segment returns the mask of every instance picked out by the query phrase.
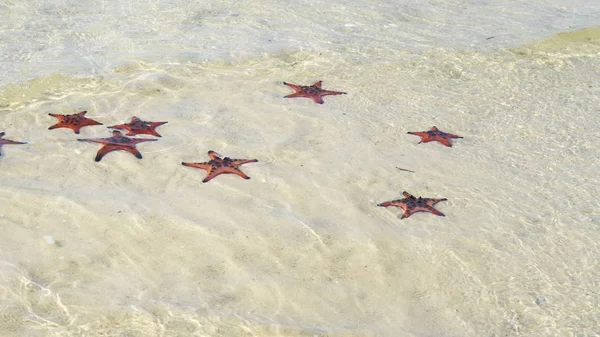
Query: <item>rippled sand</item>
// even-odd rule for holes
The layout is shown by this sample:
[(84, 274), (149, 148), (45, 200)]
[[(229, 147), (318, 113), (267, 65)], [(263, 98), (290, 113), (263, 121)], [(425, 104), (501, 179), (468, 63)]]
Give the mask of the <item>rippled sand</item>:
[[(597, 134), (600, 79), (598, 27), (550, 37), (527, 45), (481, 51), (435, 47), (423, 51), (331, 48), (328, 52), (294, 49), (216, 60), (131, 57), (96, 74), (57, 72), (4, 86), (0, 96), (0, 126), (7, 139), (27, 141), (28, 145), (2, 147), (0, 189), (0, 332), (1, 336), (594, 336), (600, 334), (598, 257), (600, 253), (597, 169), (600, 159)], [(139, 144), (142, 161), (125, 152), (108, 153), (98, 164), (93, 159), (99, 146), (75, 139), (110, 136), (103, 126), (83, 128), (79, 136), (67, 129), (46, 130), (56, 120), (46, 114), (82, 111), (105, 125), (121, 124), (134, 115), (146, 120), (170, 122), (156, 129), (164, 136), (157, 142)], [(256, 158), (260, 161), (242, 167), (252, 180), (224, 174), (203, 185), (204, 171), (181, 166), (181, 162), (206, 162), (208, 149), (236, 158)], [(403, 190), (419, 196), (449, 199), (435, 206), (447, 216), (419, 213), (400, 221), (400, 209), (375, 207), (378, 202), (399, 198)], [(321, 79), (325, 89), (347, 91), (348, 95), (326, 97), (322, 106), (309, 99), (283, 99), (290, 91), (282, 82), (310, 84)], [(419, 138), (405, 133), (433, 127), (463, 136), (449, 148), (437, 143), (418, 144)], [(228, 20), (236, 17), (215, 15), (211, 20)]]

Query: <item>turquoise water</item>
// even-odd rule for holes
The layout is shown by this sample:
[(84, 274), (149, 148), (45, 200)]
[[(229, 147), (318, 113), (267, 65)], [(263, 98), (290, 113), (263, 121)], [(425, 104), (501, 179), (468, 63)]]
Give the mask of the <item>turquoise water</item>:
[[(600, 39), (597, 26), (600, 7), (595, 1), (561, 2), (320, 2), (194, 2), (187, 1), (77, 2), (71, 1), (0, 2), (0, 130), (10, 139), (29, 143), (2, 147), (0, 188), (0, 336), (598, 336), (600, 296), (598, 189), (599, 140), (597, 136)], [(83, 110), (106, 126), (124, 123), (133, 116), (152, 121), (169, 121), (158, 129), (162, 139), (138, 145), (143, 160), (121, 151), (108, 154), (97, 164), (93, 159), (100, 146), (75, 140), (110, 136), (105, 126), (85, 127), (78, 136), (68, 129), (46, 130), (57, 121), (47, 113), (68, 114)], [(255, 158), (260, 161), (241, 167), (251, 180), (224, 174), (203, 185), (204, 171), (181, 166), (181, 162), (207, 162), (209, 149), (236, 158)], [(401, 221), (399, 209), (376, 207), (377, 203), (400, 198), (403, 190), (422, 197), (449, 199), (436, 205), (445, 217), (419, 213)], [(325, 97), (323, 106), (302, 98), (284, 99), (292, 91), (282, 83), (312, 84), (321, 79), (325, 89), (345, 91), (347, 95)], [(465, 137), (454, 140), (452, 149), (437, 143), (418, 144), (418, 138), (405, 133), (433, 127)]]

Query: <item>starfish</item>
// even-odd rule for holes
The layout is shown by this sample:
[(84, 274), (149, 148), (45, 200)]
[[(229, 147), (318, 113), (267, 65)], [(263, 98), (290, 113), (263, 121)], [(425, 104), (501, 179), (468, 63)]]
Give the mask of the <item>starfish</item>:
[[(5, 132), (0, 132), (0, 147), (1, 149), (2, 145), (9, 144), (14, 144), (12, 145), (19, 144), (27, 144), (24, 142), (20, 142), (4, 139), (3, 138), (5, 134)], [(1, 156), (1, 152), (0, 154)]]
[(444, 216), (444, 214), (437, 210), (433, 206), (438, 202), (448, 200), (445, 198), (440, 199), (428, 198), (421, 198), (423, 197), (416, 198), (412, 195), (405, 191), (403, 193), (404, 198), (396, 200), (388, 201), (376, 205), (382, 207), (394, 206), (402, 208), (404, 212), (401, 219), (407, 218), (414, 213), (419, 212), (429, 212), (435, 214), (439, 216)]
[(125, 129), (129, 131), (125, 136), (134, 136), (138, 134), (144, 134), (153, 135), (158, 137), (162, 136), (156, 132), (155, 128), (159, 126), (168, 123), (166, 122), (151, 122), (143, 121), (137, 117), (133, 115), (131, 122), (123, 124), (118, 125), (108, 126), (108, 128), (119, 129)]
[(346, 92), (331, 91), (327, 90), (322, 90), (321, 87), (322, 81), (319, 81), (310, 86), (302, 86), (289, 83), (283, 81), (283, 84), (289, 86), (296, 91), (292, 94), (285, 96), (285, 98), (302, 97), (312, 98), (316, 103), (323, 104), (324, 102), (321, 96), (331, 95), (335, 95), (346, 94)]
[(55, 117), (59, 119), (58, 123), (47, 128), (50, 130), (58, 128), (69, 128), (73, 130), (78, 135), (81, 127), (93, 125), (102, 125), (102, 124), (92, 119), (86, 118), (85, 115), (88, 111), (82, 111), (75, 114), (66, 115), (56, 114), (49, 114), (50, 116)]
[(251, 178), (238, 169), (238, 167), (243, 164), (259, 161), (256, 159), (232, 159), (228, 157), (220, 158), (223, 156), (213, 151), (208, 151), (208, 156), (212, 159), (208, 162), (198, 163), (190, 163), (182, 162), (182, 165), (206, 170), (208, 173), (206, 177), (202, 180), (203, 184), (209, 181), (218, 175), (224, 173), (233, 173), (245, 179), (249, 179)]
[(416, 135), (421, 137), (421, 141), (418, 144), (433, 141), (437, 141), (449, 147), (453, 147), (449, 140), (453, 138), (463, 138), (463, 137), (448, 133), (443, 132), (438, 130), (434, 125), (429, 131), (419, 132), (407, 132), (410, 134)]
[(143, 158), (142, 157), (141, 153), (135, 148), (136, 144), (143, 142), (150, 141), (156, 141), (156, 139), (129, 138), (122, 135), (120, 131), (112, 131), (112, 137), (107, 138), (87, 139), (78, 139), (78, 141), (90, 142), (103, 144), (103, 145), (98, 152), (95, 158), (95, 162), (99, 162), (103, 156), (110, 152), (117, 150), (123, 150), (128, 152), (134, 155), (139, 159)]

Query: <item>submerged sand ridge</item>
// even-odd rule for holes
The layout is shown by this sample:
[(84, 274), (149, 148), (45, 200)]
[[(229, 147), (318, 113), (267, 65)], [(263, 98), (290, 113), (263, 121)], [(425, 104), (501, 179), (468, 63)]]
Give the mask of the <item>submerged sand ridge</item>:
[[(598, 237), (596, 203), (599, 194), (594, 171), (600, 157), (596, 145), (597, 57), (574, 55), (557, 68), (511, 52), (464, 52), (445, 49), (425, 53), (385, 54), (364, 59), (308, 52), (291, 67), (279, 56), (244, 59), (225, 64), (160, 64), (107, 74), (102, 86), (80, 87), (67, 81), (53, 96), (12, 96), (1, 121), (15, 138), (31, 144), (8, 148), (0, 161), (3, 208), (0, 220), (2, 263), (2, 316), (0, 330), (9, 335), (80, 335), (315, 336), (442, 336), (596, 334)], [(45, 113), (85, 108), (106, 126), (126, 121), (133, 115), (149, 120), (166, 120), (160, 141), (139, 149), (145, 157), (141, 161), (126, 153), (110, 153), (99, 164), (93, 161), (96, 149), (76, 141), (70, 130), (45, 131), (54, 120)], [(260, 162), (243, 168), (252, 180), (225, 175), (202, 185), (203, 173), (181, 167), (180, 162), (204, 157), (209, 149), (235, 157), (258, 158)], [(399, 220), (400, 211), (375, 207), (378, 202), (400, 197), (402, 191), (449, 200), (436, 205), (447, 217), (418, 214)], [(322, 106), (308, 100), (285, 100), (284, 80), (310, 83), (320, 80), (349, 94), (328, 98)], [(435, 143), (421, 144), (406, 131), (424, 130), (434, 125), (465, 137), (450, 148)], [(102, 126), (82, 129), (82, 137), (107, 137), (110, 131)], [(411, 169), (414, 173), (398, 171), (396, 167)]]
[(600, 27), (593, 27), (555, 34), (543, 40), (511, 49), (513, 51), (522, 55), (548, 61), (547, 65), (551, 65), (553, 61), (577, 57), (598, 57), (600, 54)]

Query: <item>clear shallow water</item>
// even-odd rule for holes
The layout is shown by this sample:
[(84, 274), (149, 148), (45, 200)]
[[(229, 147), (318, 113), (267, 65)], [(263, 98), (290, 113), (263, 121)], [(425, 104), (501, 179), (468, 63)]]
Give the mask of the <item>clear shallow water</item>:
[[(1, 37), (7, 48), (2, 51), (1, 127), (8, 139), (28, 141), (28, 146), (3, 146), (0, 266), (0, 331), (9, 336), (594, 336), (599, 334), (599, 219), (597, 211), (598, 123), (598, 29), (579, 30), (569, 34), (552, 34), (591, 24), (598, 7), (589, 1), (574, 6), (527, 3), (465, 5), (449, 2), (421, 4), (362, 3), (353, 5), (329, 3), (137, 3), (126, 5), (47, 2), (34, 4), (2, 3)], [(160, 127), (161, 141), (139, 145), (143, 161), (125, 153), (110, 153), (99, 164), (92, 161), (98, 146), (75, 141), (80, 138), (109, 136), (103, 127), (84, 128), (78, 137), (66, 129), (46, 131), (56, 121), (46, 114), (82, 111), (107, 125), (122, 123), (133, 116), (170, 123)], [(259, 158), (259, 163), (242, 166), (251, 180), (226, 175), (202, 185), (203, 172), (180, 166), (181, 161), (206, 161), (208, 149), (239, 158)], [(403, 189), (420, 196), (449, 198), (437, 206), (447, 217), (418, 214), (400, 221), (399, 210), (376, 208), (375, 203), (399, 197)], [(283, 81), (305, 84), (321, 79), (327, 89), (348, 91), (349, 95), (326, 97), (323, 106), (306, 99), (281, 99), (290, 92)], [(450, 149), (437, 144), (421, 144), (406, 131), (422, 131), (432, 126), (464, 136)]]

